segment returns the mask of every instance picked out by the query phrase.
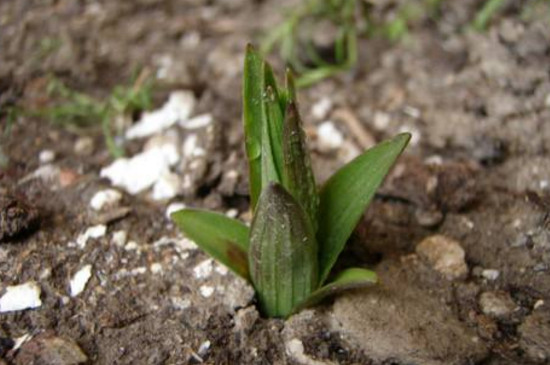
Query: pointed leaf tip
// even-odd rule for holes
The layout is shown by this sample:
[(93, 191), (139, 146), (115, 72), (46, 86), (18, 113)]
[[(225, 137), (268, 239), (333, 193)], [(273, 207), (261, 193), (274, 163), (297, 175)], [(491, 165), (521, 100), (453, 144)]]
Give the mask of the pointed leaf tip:
[(412, 136), (408, 133), (402, 133), (371, 148), (336, 172), (324, 185), (320, 193), (319, 222), (319, 229), (317, 235), (320, 247), (320, 258), (321, 282), (325, 280), (360, 218), (370, 203), (376, 191), (395, 162), (406, 146)]

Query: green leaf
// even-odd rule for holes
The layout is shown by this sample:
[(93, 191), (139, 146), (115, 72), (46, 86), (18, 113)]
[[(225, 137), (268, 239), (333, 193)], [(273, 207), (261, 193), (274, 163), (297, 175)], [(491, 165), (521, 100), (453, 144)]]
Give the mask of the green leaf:
[(262, 135), (264, 126), (267, 122), (264, 107), (263, 94), (265, 90), (264, 79), (265, 79), (264, 68), (264, 63), (261, 57), (250, 44), (246, 50), (243, 79), (243, 118), (245, 134), (245, 139), (246, 151), (249, 163), (249, 178), (251, 205), (253, 210), (262, 189)]
[(248, 263), (247, 259), (249, 228), (237, 220), (228, 217), (222, 214), (199, 210), (189, 209), (185, 209), (176, 212), (171, 215), (172, 218), (181, 231), (206, 252), (240, 276), (248, 280), (249, 276)]
[(265, 188), (260, 197), (250, 232), (250, 243), (249, 256), (250, 276), (256, 290), (261, 308), (265, 315), (272, 317), (286, 317), (296, 305), (306, 299), (317, 286), (318, 278), (317, 245), (314, 234), (308, 219), (298, 203), (294, 199), (281, 185), (272, 183)]
[(303, 130), (301, 121), (296, 104), (293, 101), (287, 108), (283, 133), (283, 154), (284, 158), (283, 175), (283, 185), (287, 190), (301, 206), (310, 219), (314, 231), (317, 231), (317, 217), (319, 202), (316, 185), (313, 172), (311, 166), (310, 158), (305, 139), (305, 134)]
[(368, 150), (340, 169), (325, 183), (320, 193), (319, 222), (319, 229), (317, 235), (320, 247), (320, 256), (321, 284), (326, 279), (331, 269), (344, 247), (347, 240), (382, 182), (397, 158), (404, 149), (410, 138), (410, 134), (403, 133)]
[(266, 115), (266, 123), (263, 129), (262, 138), (262, 164), (264, 168), (262, 178), (262, 187), (266, 186), (270, 182), (281, 182), (281, 177), (283, 166), (282, 135), (283, 133), (283, 110), (281, 110), (280, 99), (276, 81), (270, 66), (266, 63), (264, 66), (265, 72), (265, 86), (264, 99)]
[(343, 271), (335, 277), (334, 281), (314, 291), (307, 299), (296, 306), (292, 312), (295, 313), (307, 307), (313, 306), (329, 296), (340, 292), (346, 290), (368, 287), (377, 283), (378, 279), (376, 273), (367, 269), (355, 268), (350, 268)]

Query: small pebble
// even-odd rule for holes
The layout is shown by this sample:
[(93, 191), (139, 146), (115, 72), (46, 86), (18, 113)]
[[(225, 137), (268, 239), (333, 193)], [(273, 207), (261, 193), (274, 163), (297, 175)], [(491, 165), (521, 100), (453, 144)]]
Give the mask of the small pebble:
[(95, 193), (90, 202), (90, 205), (94, 210), (99, 211), (106, 207), (114, 207), (119, 203), (122, 198), (122, 194), (118, 191), (114, 189), (104, 189), (106, 190), (101, 190)]
[(373, 123), (375, 128), (380, 131), (387, 129), (390, 123), (390, 118), (389, 114), (382, 112), (376, 112), (374, 115), (374, 119)]
[(344, 138), (342, 134), (334, 125), (332, 121), (326, 121), (320, 125), (317, 129), (318, 141), (317, 146), (320, 151), (327, 153), (336, 150), (341, 147), (344, 141)]
[(178, 211), (186, 208), (186, 206), (184, 203), (180, 202), (175, 202), (170, 204), (169, 204), (166, 210), (166, 212), (165, 214), (167, 219), (171, 220), (171, 214)]
[(184, 128), (190, 130), (198, 129), (203, 128), (213, 123), (213, 118), (211, 114), (202, 114), (193, 118), (182, 121), (180, 121), (179, 125)]
[(173, 125), (179, 121), (187, 120), (192, 112), (196, 101), (193, 92), (189, 91), (175, 91), (170, 94), (168, 101), (159, 109), (149, 112), (144, 113), (140, 121), (139, 121), (126, 131), (126, 139), (131, 139), (147, 137), (162, 131)]
[(204, 279), (210, 276), (213, 268), (213, 261), (210, 259), (208, 259), (203, 261), (193, 268), (194, 276), (198, 279)]
[(44, 150), (39, 153), (39, 162), (43, 164), (50, 163), (54, 161), (56, 156), (55, 154), (56, 153), (51, 150)]
[(502, 318), (507, 316), (513, 312), (517, 307), (516, 305), (508, 293), (502, 292), (485, 292), (481, 294), (479, 300), (479, 304), (481, 309), (483, 313), (491, 317), (498, 318)]
[(119, 247), (123, 247), (126, 243), (127, 239), (127, 232), (123, 230), (120, 230), (113, 233), (112, 236), (111, 242), (117, 246)]
[(327, 97), (324, 97), (321, 99), (313, 105), (311, 109), (311, 113), (313, 117), (319, 120), (321, 120), (327, 117), (333, 105), (331, 100)]
[(204, 285), (200, 287), (199, 290), (202, 296), (206, 298), (210, 297), (214, 292), (215, 289), (213, 287), (205, 285)]
[(85, 288), (91, 276), (92, 265), (88, 264), (83, 267), (77, 272), (74, 275), (70, 281), (70, 297), (74, 297), (80, 294)]
[(490, 269), (484, 269), (481, 273), (482, 277), (483, 277), (488, 280), (493, 281), (497, 279), (499, 277), (500, 273), (498, 270)]
[(106, 233), (107, 228), (104, 224), (103, 226), (102, 224), (90, 227), (83, 233), (78, 236), (76, 242), (78, 247), (82, 249), (84, 248), (87, 242), (90, 238), (95, 239), (103, 237)]
[(465, 259), (465, 252), (458, 242), (443, 235), (433, 235), (425, 239), (417, 245), (416, 252), (419, 256), (427, 261), (429, 265), (446, 277), (448, 280), (452, 280), (462, 278), (466, 276), (468, 272), (468, 268)]
[(170, 172), (164, 172), (159, 178), (156, 182), (153, 187), (152, 198), (155, 200), (167, 200), (172, 198), (176, 196), (180, 191), (182, 184), (180, 178), (177, 174)]
[(230, 218), (235, 218), (237, 217), (239, 213), (237, 209), (233, 208), (226, 211), (225, 215)]
[(0, 299), (0, 313), (37, 308), (41, 306), (42, 304), (40, 297), (41, 293), (41, 289), (36, 282), (31, 281), (23, 284), (6, 287), (4, 295)]
[(74, 146), (74, 152), (78, 155), (90, 155), (93, 153), (94, 147), (94, 143), (92, 138), (88, 137), (82, 137), (77, 139)]

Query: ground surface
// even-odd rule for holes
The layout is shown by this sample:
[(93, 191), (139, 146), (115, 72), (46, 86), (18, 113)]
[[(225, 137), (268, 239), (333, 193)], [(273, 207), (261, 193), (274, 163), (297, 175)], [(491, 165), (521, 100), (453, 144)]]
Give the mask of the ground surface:
[[(510, 5), (483, 34), (464, 29), (475, 8), (472, 1), (447, 2), (438, 21), (420, 21), (399, 45), (376, 39), (360, 41), (360, 63), (354, 71), (315, 85), (300, 94), (301, 108), (312, 143), (315, 169), (321, 182), (358, 150), (405, 129), (413, 133), (413, 141), (362, 220), (339, 263), (375, 267), (383, 282), (376, 289), (347, 293), (285, 321), (261, 319), (254, 306), (252, 288), (210, 259), (177, 232), (164, 213), (172, 201), (236, 214), (247, 221), (247, 190), (240, 118), (240, 75), (244, 46), (267, 25), (278, 21), (278, 1), (106, 1), (90, 2), (21, 0), (0, 2), (0, 106), (16, 103), (29, 111), (46, 102), (45, 77), (52, 73), (75, 89), (101, 97), (117, 84), (125, 83), (136, 66), (145, 66), (161, 77), (155, 90), (155, 107), (161, 106), (173, 90), (192, 90), (197, 103), (192, 114), (211, 113), (214, 121), (206, 128), (191, 130), (175, 126), (152, 141), (137, 139), (127, 145), (128, 156), (142, 151), (145, 145), (172, 143), (179, 147), (192, 136), (205, 153), (195, 157), (181, 153), (172, 169), (186, 187), (168, 201), (153, 200), (149, 190), (135, 196), (124, 191), (119, 202), (96, 212), (89, 204), (95, 193), (112, 186), (98, 175), (112, 160), (99, 133), (84, 136), (30, 115), (20, 115), (2, 144), (4, 165), (0, 173), (0, 296), (10, 286), (33, 282), (40, 291), (40, 307), (0, 314), (0, 362), (68, 364), (84, 360), (99, 364), (225, 363), (230, 364), (541, 364), (550, 362), (550, 23), (547, 17), (520, 18), (520, 5)], [(345, 138), (329, 152), (317, 133), (317, 126), (330, 119)], [(76, 272), (91, 264), (91, 276), (82, 291), (71, 297), (70, 282)], [(80, 235), (93, 226), (100, 232), (87, 240)], [(326, 112), (311, 109), (323, 99), (329, 100)], [(14, 340), (27, 336), (18, 350), (13, 350)], [(282, 70), (280, 61), (273, 57), (277, 70)]]

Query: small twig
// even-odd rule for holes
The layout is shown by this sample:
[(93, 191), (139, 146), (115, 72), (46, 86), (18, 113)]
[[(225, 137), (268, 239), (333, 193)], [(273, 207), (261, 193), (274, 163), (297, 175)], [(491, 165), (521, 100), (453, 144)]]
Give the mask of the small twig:
[(347, 126), (352, 135), (360, 146), (364, 149), (370, 148), (376, 144), (375, 140), (371, 133), (370, 134), (351, 110), (347, 108), (341, 108), (335, 110), (332, 114), (332, 118), (344, 122)]

